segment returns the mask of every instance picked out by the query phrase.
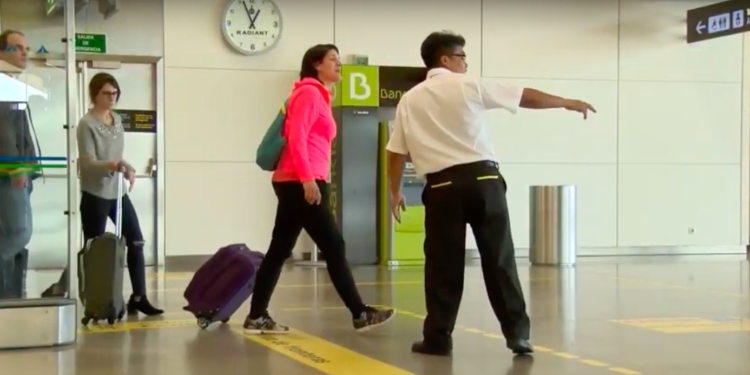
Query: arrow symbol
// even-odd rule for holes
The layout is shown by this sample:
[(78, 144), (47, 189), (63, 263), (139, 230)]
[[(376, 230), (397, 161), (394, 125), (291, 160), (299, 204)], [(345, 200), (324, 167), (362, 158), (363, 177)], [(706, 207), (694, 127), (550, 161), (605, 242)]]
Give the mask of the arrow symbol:
[(702, 20), (700, 21), (699, 21), (696, 27), (696, 30), (698, 34), (702, 34), (703, 30), (707, 27), (703, 24)]

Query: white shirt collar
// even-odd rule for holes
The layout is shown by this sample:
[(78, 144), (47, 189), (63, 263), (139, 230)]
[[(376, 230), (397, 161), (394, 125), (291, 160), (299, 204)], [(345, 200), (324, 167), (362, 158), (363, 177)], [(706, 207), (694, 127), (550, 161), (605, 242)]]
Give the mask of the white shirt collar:
[(429, 70), (427, 74), (428, 79), (433, 77), (437, 75), (446, 74), (452, 74), (453, 72), (445, 68), (440, 67), (442, 68), (434, 68)]

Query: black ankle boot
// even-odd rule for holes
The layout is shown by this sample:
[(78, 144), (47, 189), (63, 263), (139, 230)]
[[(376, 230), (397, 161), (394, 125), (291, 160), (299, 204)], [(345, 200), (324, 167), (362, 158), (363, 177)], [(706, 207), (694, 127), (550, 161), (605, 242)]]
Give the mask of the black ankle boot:
[(153, 316), (160, 315), (164, 313), (164, 311), (153, 306), (148, 300), (145, 296), (136, 297), (135, 295), (131, 295), (130, 299), (127, 305), (127, 312), (130, 314), (134, 314), (138, 312), (142, 313), (148, 316)]

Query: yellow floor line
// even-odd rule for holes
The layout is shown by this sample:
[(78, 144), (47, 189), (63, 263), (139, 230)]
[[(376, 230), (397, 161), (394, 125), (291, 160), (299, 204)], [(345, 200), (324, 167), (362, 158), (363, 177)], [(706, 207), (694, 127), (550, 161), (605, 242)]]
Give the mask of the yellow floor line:
[(614, 368), (609, 368), (610, 371), (625, 375), (641, 375), (641, 373), (637, 371), (631, 370), (626, 368), (616, 367), (612, 367)]
[[(407, 371), (332, 343), (323, 339), (294, 329), (291, 333), (283, 335), (244, 335), (246, 339), (261, 345), (325, 374), (334, 375), (351, 375), (354, 368), (357, 375), (417, 375)], [(177, 320), (161, 320), (126, 322), (121, 322), (114, 325), (110, 325), (103, 322), (99, 325), (93, 324), (81, 328), (80, 332), (84, 334), (109, 333), (125, 333), (137, 330), (141, 330), (194, 327), (195, 331), (199, 329), (195, 319), (181, 319)], [(241, 321), (228, 323), (241, 335)]]
[(465, 328), (464, 330), (467, 332), (478, 334), (482, 334), (485, 333), (481, 330), (474, 328)]
[[(131, 321), (125, 321), (119, 322), (113, 325), (109, 325), (106, 321), (100, 321), (99, 324), (91, 323), (84, 327), (79, 327), (79, 332), (86, 334), (111, 333), (121, 333), (139, 330), (144, 330), (193, 327), (197, 330), (198, 328), (196, 319), (184, 319), (158, 320)], [(239, 325), (240, 322), (228, 323), (234, 325)]]
[(578, 356), (571, 354), (563, 352), (553, 352), (552, 354), (559, 357), (567, 359), (575, 359), (579, 358)]
[(483, 336), (490, 338), (497, 339), (503, 339), (505, 338), (501, 335), (487, 333), (483, 333)]
[[(533, 345), (534, 350), (537, 352), (543, 352), (547, 353), (552, 352), (555, 350), (546, 347), (537, 345)], [(505, 338), (501, 335), (500, 334), (500, 339), (504, 339)]]
[[(351, 368), (357, 368), (357, 375), (415, 375), (407, 371), (332, 343), (321, 338), (294, 329), (289, 335), (244, 335), (248, 339), (328, 375), (352, 375)], [(104, 333), (122, 333), (141, 330), (194, 327), (198, 329), (195, 319), (125, 321), (111, 326), (102, 321), (100, 325), (91, 324), (80, 329), (81, 333), (87, 334)], [(641, 372), (621, 367), (610, 367), (607, 363), (590, 359), (582, 359), (577, 355), (552, 349), (544, 346), (534, 345), (535, 352), (550, 354), (560, 358), (575, 360), (584, 365), (602, 368), (607, 366), (609, 371), (623, 375), (641, 375)], [(322, 307), (290, 307), (278, 309), (285, 312), (311, 312), (317, 310), (337, 310), (346, 308), (342, 306), (324, 306)], [(462, 326), (460, 330), (474, 334), (478, 334), (491, 339), (504, 340), (503, 335), (485, 332), (476, 328)], [(396, 309), (398, 315), (423, 320), (425, 315), (399, 309)], [(228, 324), (241, 333), (241, 319), (236, 319)], [(175, 311), (164, 314), (172, 316), (189, 314), (184, 312)]]
[[(603, 362), (589, 359), (582, 359), (577, 355), (570, 353), (558, 351), (547, 347), (537, 345), (533, 345), (535, 352), (551, 354), (558, 357), (572, 360), (576, 360), (580, 363), (589, 366), (602, 368), (609, 366), (608, 364)], [(505, 340), (504, 336), (485, 332), (476, 328), (457, 325), (456, 327), (467, 332), (476, 334), (478, 333), (487, 338)], [(610, 367), (609, 370), (623, 375), (641, 375), (641, 373), (630, 369), (619, 367)], [(424, 319), (424, 315), (396, 308), (397, 314), (423, 320)]]
[[(750, 295), (746, 294), (714, 289), (703, 288), (632, 277), (621, 277), (610, 274), (598, 272), (588, 272), (588, 275), (608, 278), (614, 280), (666, 289), (677, 289), (697, 293), (709, 294), (744, 299), (750, 299)], [(542, 353), (546, 352), (562, 358), (577, 359), (581, 363), (589, 366), (602, 368), (607, 366), (609, 371), (623, 375), (642, 375), (638, 371), (621, 367), (609, 367), (607, 363), (589, 359), (579, 359), (573, 354), (558, 352), (552, 349), (534, 345), (535, 351)], [(123, 328), (115, 329), (103, 329), (99, 331), (120, 332), (138, 329), (151, 329), (164, 328), (189, 325), (185, 322), (179, 322), (174, 321), (170, 323), (163, 323), (160, 328), (150, 324), (135, 326), (127, 325), (127, 329)], [(357, 283), (357, 285), (364, 286), (413, 285), (422, 285), (422, 280), (405, 280), (403, 281), (381, 282), (367, 282)], [(168, 273), (159, 275), (151, 275), (150, 279), (179, 280), (189, 280), (193, 273)], [(343, 309), (341, 306), (329, 306), (331, 307), (286, 308), (280, 310), (287, 311), (309, 312), (315, 310)], [(329, 287), (331, 283), (314, 283), (312, 284), (301, 284), (281, 285), (277, 288), (296, 288)], [(456, 327), (468, 332), (481, 334), (487, 338), (496, 339), (505, 339), (500, 335), (486, 333), (474, 328), (462, 326)], [(424, 319), (424, 315), (401, 310), (398, 314), (418, 319)], [(161, 289), (160, 292), (182, 292), (184, 288)], [(582, 277), (587, 273), (580, 273)], [(335, 374), (333, 373), (324, 371), (324, 373)], [(402, 372), (403, 375), (409, 372)], [(537, 279), (542, 281), (547, 279)]]
[(610, 366), (606, 363), (593, 360), (589, 360), (585, 359), (586, 360), (581, 360), (581, 363), (591, 366), (598, 367), (605, 367)]
[(278, 335), (244, 335), (247, 339), (288, 357), (325, 374), (334, 375), (350, 375), (354, 374), (361, 375), (416, 375), (407, 371), (353, 351), (320, 338), (294, 329), (290, 334)]

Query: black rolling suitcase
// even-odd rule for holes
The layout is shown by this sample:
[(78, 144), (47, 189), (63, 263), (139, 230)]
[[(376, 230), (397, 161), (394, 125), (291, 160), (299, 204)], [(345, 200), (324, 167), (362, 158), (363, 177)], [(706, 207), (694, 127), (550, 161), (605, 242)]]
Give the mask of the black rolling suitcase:
[(122, 234), (122, 194), (123, 174), (119, 172), (115, 175), (119, 182), (115, 227), (115, 233), (106, 233), (93, 239), (87, 240), (83, 248), (78, 254), (79, 297), (84, 307), (84, 315), (81, 322), (85, 326), (91, 321), (107, 320), (110, 325), (122, 319), (125, 313), (125, 303), (123, 295), (123, 285), (126, 248), (126, 244)]

